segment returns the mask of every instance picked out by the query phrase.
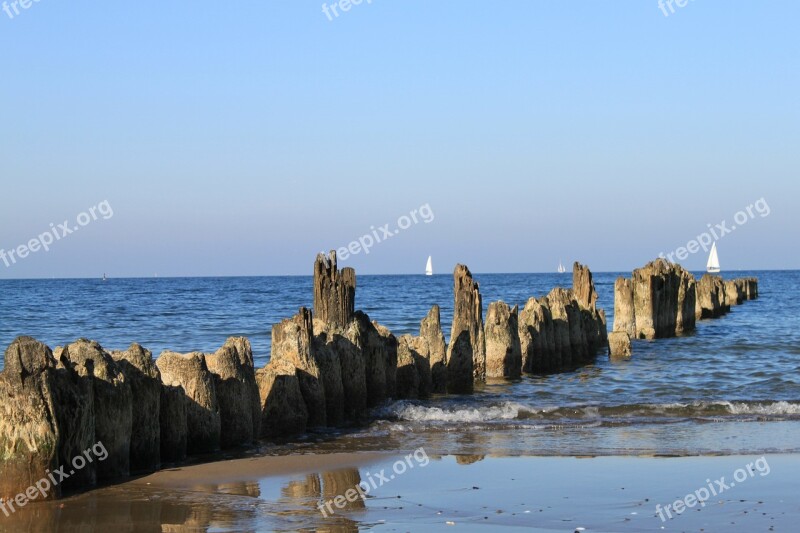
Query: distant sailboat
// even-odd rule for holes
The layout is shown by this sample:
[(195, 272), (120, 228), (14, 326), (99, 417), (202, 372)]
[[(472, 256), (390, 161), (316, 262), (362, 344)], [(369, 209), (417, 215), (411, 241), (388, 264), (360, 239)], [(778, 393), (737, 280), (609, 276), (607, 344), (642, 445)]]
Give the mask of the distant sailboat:
[(433, 274), (432, 262), (432, 258), (430, 255), (427, 260), (425, 274), (428, 276), (432, 276)]
[(559, 263), (558, 270), (557, 268), (558, 273), (564, 273), (566, 272), (566, 268), (563, 265), (561, 261)]
[(107, 281), (107, 277), (105, 273), (103, 275), (102, 281), (106, 282)]
[(710, 253), (707, 264), (707, 272), (712, 273), (716, 273), (720, 272), (720, 267), (719, 260), (716, 247), (716, 243), (713, 243)]

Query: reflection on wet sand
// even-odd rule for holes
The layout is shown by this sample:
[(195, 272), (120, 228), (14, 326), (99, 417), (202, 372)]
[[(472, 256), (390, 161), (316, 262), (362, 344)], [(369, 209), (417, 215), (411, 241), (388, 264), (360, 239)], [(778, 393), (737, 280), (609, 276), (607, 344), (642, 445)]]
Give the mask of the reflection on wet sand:
[(0, 520), (0, 532), (25, 531), (48, 533), (62, 531), (113, 531), (117, 533), (140, 531), (158, 531), (174, 533), (207, 531), (212, 528), (216, 530), (257, 530), (260, 522), (259, 501), (251, 496), (244, 497), (228, 493), (230, 485), (219, 486), (221, 493), (205, 492), (212, 487), (206, 487), (200, 492), (177, 490), (166, 491), (128, 485), (105, 488), (56, 502), (47, 502), (31, 505), (10, 516)]
[[(323, 494), (323, 502), (334, 499), (338, 496), (343, 495), (349, 490), (354, 488), (361, 483), (361, 477), (359, 471), (354, 468), (350, 468), (324, 473), (322, 474)], [(354, 501), (346, 501), (343, 511), (360, 511), (365, 509), (365, 503), (360, 497)]]
[(306, 505), (316, 508), (318, 500), (320, 499), (322, 487), (320, 478), (318, 474), (307, 474), (303, 480), (297, 480), (289, 482), (286, 486), (282, 488), (281, 492), (283, 499), (290, 501), (295, 501), (299, 504)]
[(234, 483), (225, 483), (214, 485), (200, 485), (195, 487), (191, 490), (196, 490), (204, 492), (227, 494), (239, 496), (247, 496), (255, 498), (259, 498), (261, 495), (261, 490), (259, 484), (255, 482), (236, 482)]
[[(326, 457), (330, 465), (308, 475), (301, 467), (292, 473), (258, 477), (256, 481), (210, 483), (203, 468), (184, 468), (185, 483), (179, 486), (162, 485), (164, 477), (149, 477), (52, 502), (33, 503), (6, 517), (0, 513), (0, 532), (157, 532), (178, 533), (244, 531), (324, 531), (348, 533), (376, 526), (398, 531), (421, 530), (451, 524), (499, 529), (540, 527), (545, 530), (563, 530), (564, 525), (607, 531), (660, 531), (661, 523), (653, 513), (655, 502), (667, 501), (695, 480), (697, 472), (728, 473), (745, 464), (747, 457), (697, 457), (673, 459), (637, 458), (500, 458), (482, 455), (431, 457), (430, 465), (401, 474), (392, 468), (404, 456), (389, 456), (362, 462)], [(753, 531), (768, 523), (780, 531), (789, 530), (797, 511), (787, 496), (796, 487), (797, 456), (773, 455), (769, 460), (774, 469), (769, 477), (737, 487), (735, 495), (723, 497), (714, 505), (682, 517), (681, 528), (696, 530), (710, 523), (730, 523), (735, 531)], [(366, 497), (347, 501), (346, 494), (359, 484), (377, 476), (379, 472), (390, 478)], [(325, 517), (319, 507), (338, 498), (341, 506)], [(465, 435), (461, 440), (472, 447), (481, 441)], [(226, 476), (237, 470), (234, 462), (223, 469)], [(312, 457), (294, 456), (310, 466)], [(250, 468), (253, 463), (249, 460), (238, 466)], [(361, 468), (341, 467), (360, 463)], [(576, 474), (583, 482), (574, 484)]]
[(324, 517), (319, 509), (320, 505), (341, 495), (361, 482), (361, 475), (355, 467), (314, 474), (287, 481), (281, 489), (277, 501), (262, 500), (262, 490), (258, 482), (247, 482), (197, 485), (186, 490), (153, 488), (132, 483), (100, 489), (60, 501), (32, 504), (7, 518), (0, 515), (0, 532), (13, 532), (26, 531), (46, 533), (64, 531), (113, 531), (117, 533), (140, 531), (160, 531), (166, 533), (181, 533), (215, 531), (259, 531), (267, 529), (293, 531), (322, 529), (333, 532), (358, 532), (358, 522), (349, 515), (366, 510), (365, 502), (360, 498), (352, 502), (348, 501), (330, 517)]
[(486, 456), (484, 455), (466, 455), (464, 456), (457, 456), (456, 458), (457, 464), (464, 465), (469, 465), (484, 460)]
[[(188, 485), (183, 488), (156, 487), (142, 482), (133, 482), (102, 488), (55, 502), (33, 503), (7, 518), (0, 515), (0, 532), (11, 531), (53, 532), (66, 531), (113, 531), (117, 533), (140, 531), (159, 531), (169, 533), (220, 531), (308, 531), (355, 532), (369, 520), (367, 502), (360, 497), (350, 501), (343, 497), (362, 482), (361, 471), (353, 467), (308, 474), (299, 474), (285, 478), (266, 478), (259, 481)], [(384, 495), (380, 507), (385, 510), (402, 510), (407, 503)], [(482, 460), (482, 456), (458, 457), (458, 463), (469, 464)], [(339, 501), (340, 507), (332, 505), (333, 512), (323, 514), (320, 510), (327, 502)]]
[(358, 531), (358, 522), (350, 518), (347, 514), (366, 510), (366, 504), (361, 498), (351, 501), (344, 500), (342, 508), (334, 507), (335, 513), (327, 517), (322, 514), (320, 507), (357, 486), (361, 481), (360, 471), (355, 468), (346, 468), (317, 474), (308, 474), (303, 479), (290, 481), (281, 491), (281, 496), (279, 503), (294, 511), (283, 511), (279, 514), (294, 514), (298, 516), (306, 516), (311, 523), (307, 526), (311, 528), (313, 523), (324, 523), (324, 531), (339, 532), (353, 532)]

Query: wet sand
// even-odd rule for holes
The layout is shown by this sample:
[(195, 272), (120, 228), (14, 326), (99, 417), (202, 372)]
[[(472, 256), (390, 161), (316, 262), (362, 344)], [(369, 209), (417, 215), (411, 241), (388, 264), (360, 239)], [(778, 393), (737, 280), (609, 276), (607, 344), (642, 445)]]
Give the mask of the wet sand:
[[(368, 528), (378, 531), (468, 531), (476, 530), (595, 531), (792, 531), (800, 520), (799, 488), (800, 456), (792, 455), (754, 456), (656, 458), (650, 457), (537, 457), (431, 456), (418, 452), (416, 456), (376, 453), (275, 456), (240, 459), (171, 469), (115, 486), (102, 488), (57, 502), (32, 504), (10, 517), (0, 516), (0, 531), (257, 531), (286, 530), (355, 531)], [(730, 487), (687, 510), (661, 521), (656, 505), (662, 508), (720, 479)], [(739, 469), (747, 478), (737, 485), (734, 479)], [(352, 488), (361, 483), (363, 498)]]

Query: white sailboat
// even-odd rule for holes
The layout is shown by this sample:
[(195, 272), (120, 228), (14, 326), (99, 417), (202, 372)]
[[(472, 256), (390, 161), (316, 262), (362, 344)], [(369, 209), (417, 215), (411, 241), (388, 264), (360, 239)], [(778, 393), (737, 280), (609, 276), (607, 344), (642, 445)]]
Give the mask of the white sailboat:
[(566, 272), (566, 268), (563, 265), (561, 261), (559, 263), (558, 270), (557, 268), (558, 273), (564, 273)]
[(425, 275), (430, 276), (434, 275), (433, 274), (432, 262), (432, 258), (430, 255), (427, 260), (426, 266)]
[(720, 267), (718, 255), (716, 247), (716, 243), (713, 243), (708, 260), (707, 265), (707, 272), (712, 273), (716, 273), (720, 272)]

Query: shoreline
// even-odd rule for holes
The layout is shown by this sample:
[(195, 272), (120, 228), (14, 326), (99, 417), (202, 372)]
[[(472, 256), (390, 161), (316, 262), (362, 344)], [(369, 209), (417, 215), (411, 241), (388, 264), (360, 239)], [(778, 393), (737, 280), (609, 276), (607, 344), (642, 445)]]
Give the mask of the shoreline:
[(221, 460), (210, 460), (199, 464), (177, 466), (160, 470), (123, 483), (133, 485), (146, 485), (165, 488), (186, 488), (200, 484), (218, 484), (253, 481), (260, 479), (301, 474), (325, 470), (360, 467), (397, 455), (391, 452), (351, 452), (345, 453), (333, 452), (331, 453), (315, 453), (288, 455), (269, 455)]

